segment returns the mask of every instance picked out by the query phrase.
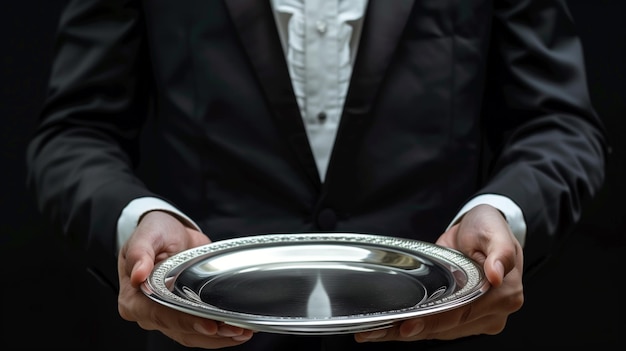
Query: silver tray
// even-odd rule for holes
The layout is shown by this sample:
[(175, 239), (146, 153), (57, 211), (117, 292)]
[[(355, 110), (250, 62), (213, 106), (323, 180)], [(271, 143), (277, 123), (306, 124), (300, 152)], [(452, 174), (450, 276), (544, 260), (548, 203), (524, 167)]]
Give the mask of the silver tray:
[(149, 277), (142, 286), (142, 291), (156, 302), (187, 313), (258, 331), (289, 334), (319, 335), (351, 333), (385, 328), (400, 320), (441, 312), (467, 304), (485, 293), (490, 288), (481, 267), (474, 261), (457, 251), (426, 242), (379, 235), (348, 233), (305, 233), (301, 234), (266, 234), (219, 241), (182, 252), (157, 264)]

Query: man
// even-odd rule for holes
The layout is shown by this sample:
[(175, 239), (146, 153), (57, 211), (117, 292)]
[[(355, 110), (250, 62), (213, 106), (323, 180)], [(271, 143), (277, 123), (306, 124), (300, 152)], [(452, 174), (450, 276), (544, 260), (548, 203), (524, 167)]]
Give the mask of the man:
[[(86, 243), (92, 270), (117, 291), (121, 316), (151, 331), (149, 349), (162, 350), (183, 347), (279, 350), (402, 350), (447, 344), (423, 340), (461, 340), (470, 335), (497, 334), (505, 327), (508, 316), (523, 306), (523, 274), (540, 263), (580, 217), (582, 205), (596, 193), (603, 182), (606, 147), (601, 125), (589, 101), (580, 46), (564, 1), (552, 0), (399, 1), (328, 1), (75, 0), (69, 2), (61, 20), (50, 89), (40, 124), (28, 151), (29, 178), (43, 211), (69, 236)], [(306, 337), (260, 333), (181, 313), (149, 300), (138, 288), (158, 261), (183, 250), (227, 238), (256, 234), (314, 231), (376, 233), (429, 241), (459, 250), (481, 263), (492, 288), (482, 297), (467, 306), (431, 316), (407, 320), (387, 329), (340, 336)]]

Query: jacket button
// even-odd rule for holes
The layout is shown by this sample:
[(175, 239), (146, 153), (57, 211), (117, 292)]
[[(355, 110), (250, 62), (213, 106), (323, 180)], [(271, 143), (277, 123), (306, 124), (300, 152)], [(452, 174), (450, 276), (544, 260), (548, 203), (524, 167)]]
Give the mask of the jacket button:
[(318, 213), (317, 219), (317, 223), (320, 230), (326, 231), (335, 229), (337, 224), (337, 217), (335, 213), (332, 209), (326, 208)]

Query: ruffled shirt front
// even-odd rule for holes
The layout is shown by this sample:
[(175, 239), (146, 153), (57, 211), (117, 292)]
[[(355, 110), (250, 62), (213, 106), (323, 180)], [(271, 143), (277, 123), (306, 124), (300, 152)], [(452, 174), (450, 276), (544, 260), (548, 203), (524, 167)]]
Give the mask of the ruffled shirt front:
[(320, 177), (323, 181), (326, 173), (347, 92), (360, 37), (362, 24), (367, 4), (367, 0), (272, 0), (273, 9), (294, 90)]

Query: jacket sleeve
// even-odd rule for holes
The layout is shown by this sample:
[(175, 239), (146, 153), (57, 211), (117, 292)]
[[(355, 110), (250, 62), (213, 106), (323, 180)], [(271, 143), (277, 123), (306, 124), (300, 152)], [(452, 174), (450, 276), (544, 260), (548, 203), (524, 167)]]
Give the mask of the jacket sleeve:
[[(546, 258), (556, 243), (573, 228), (580, 218), (586, 202), (596, 194), (603, 184), (608, 147), (601, 121), (592, 107), (587, 84), (581, 43), (575, 32), (575, 26), (564, 1), (554, 0), (495, 0), (492, 48), (487, 106), (485, 123), (493, 156), (487, 183), (481, 192), (500, 194), (509, 197), (522, 209), (527, 228), (525, 262), (528, 268)], [(492, 101), (501, 101), (496, 106)]]
[(115, 248), (116, 222), (123, 207), (134, 198), (152, 195), (133, 174), (138, 148), (138, 136), (148, 107), (147, 91), (148, 71), (144, 64), (143, 24), (138, 2), (127, 0), (73, 0), (68, 2), (60, 20), (48, 90), (38, 126), (27, 149), (27, 183), (37, 199), (38, 206), (54, 226), (62, 229), (63, 234), (86, 250), (90, 271), (117, 290), (116, 252)]

